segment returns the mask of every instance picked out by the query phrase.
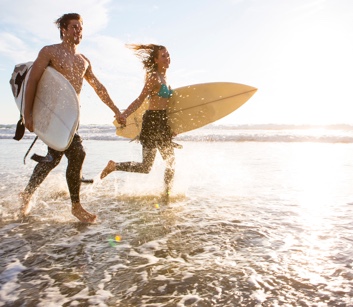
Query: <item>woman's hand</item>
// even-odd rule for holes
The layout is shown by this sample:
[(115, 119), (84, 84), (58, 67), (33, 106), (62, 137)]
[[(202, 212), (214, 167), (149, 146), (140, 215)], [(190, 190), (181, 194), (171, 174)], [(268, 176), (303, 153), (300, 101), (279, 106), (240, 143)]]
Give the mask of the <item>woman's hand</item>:
[(119, 124), (123, 126), (126, 126), (126, 116), (125, 116), (121, 114), (117, 115), (119, 116), (115, 116)]

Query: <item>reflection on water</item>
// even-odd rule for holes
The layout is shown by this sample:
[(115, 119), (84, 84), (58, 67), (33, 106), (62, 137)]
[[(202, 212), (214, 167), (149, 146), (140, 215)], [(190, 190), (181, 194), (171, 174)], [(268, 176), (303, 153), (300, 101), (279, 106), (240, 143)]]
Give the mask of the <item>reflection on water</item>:
[(286, 143), (185, 142), (183, 151), (176, 151), (177, 157), (175, 185), (169, 207), (162, 203), (160, 196), (163, 180), (163, 161), (159, 156), (150, 175), (114, 173), (101, 182), (98, 178), (99, 172), (110, 158), (120, 161), (140, 158), (140, 145), (119, 142), (85, 141), (87, 156), (84, 168), (85, 178), (94, 177), (95, 183), (82, 186), (82, 201), (87, 209), (99, 215), (99, 222), (94, 225), (82, 225), (71, 214), (64, 172), (65, 160), (45, 181), (36, 195), (31, 216), (25, 223), (19, 223), (15, 216), (19, 206), (16, 195), (25, 185), (34, 164), (24, 166), (14, 163), (12, 167), (1, 171), (0, 188), (3, 194), (0, 204), (2, 220), (0, 226), (0, 302), (5, 306), (90, 306), (352, 306), (353, 288), (352, 252), (353, 212), (351, 185), (353, 181), (353, 148), (350, 144)]

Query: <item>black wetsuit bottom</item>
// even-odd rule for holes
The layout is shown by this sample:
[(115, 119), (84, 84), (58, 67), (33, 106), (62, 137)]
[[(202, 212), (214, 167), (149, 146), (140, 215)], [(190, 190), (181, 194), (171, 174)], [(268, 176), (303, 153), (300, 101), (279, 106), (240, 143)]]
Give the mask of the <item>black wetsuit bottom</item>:
[(166, 161), (166, 167), (164, 175), (164, 179), (166, 190), (170, 190), (174, 176), (174, 167), (175, 161), (174, 148), (172, 142), (172, 136), (170, 127), (168, 126), (166, 110), (147, 110), (144, 115), (140, 137), (140, 141), (143, 147), (142, 150), (142, 162), (128, 162), (116, 163), (116, 170), (129, 172), (144, 173), (146, 174), (150, 172), (158, 149), (164, 161)]
[(80, 203), (80, 197), (81, 172), (86, 153), (85, 152), (82, 144), (82, 140), (78, 134), (75, 134), (72, 142), (69, 147), (65, 151), (61, 152), (48, 147), (48, 153), (53, 159), (49, 162), (42, 162), (38, 163), (34, 169), (31, 177), (24, 192), (30, 197), (44, 180), (53, 168), (54, 168), (58, 165), (64, 153), (68, 160), (68, 163), (66, 171), (66, 178), (69, 190), (72, 203)]

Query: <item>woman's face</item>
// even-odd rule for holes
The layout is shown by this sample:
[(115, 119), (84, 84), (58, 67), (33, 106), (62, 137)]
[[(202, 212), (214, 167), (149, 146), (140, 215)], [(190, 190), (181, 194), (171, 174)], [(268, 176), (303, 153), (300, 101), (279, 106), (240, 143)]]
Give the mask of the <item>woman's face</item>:
[(162, 49), (158, 51), (158, 58), (155, 59), (155, 61), (158, 66), (158, 68), (162, 68), (166, 69), (169, 68), (170, 62), (170, 56), (167, 49)]

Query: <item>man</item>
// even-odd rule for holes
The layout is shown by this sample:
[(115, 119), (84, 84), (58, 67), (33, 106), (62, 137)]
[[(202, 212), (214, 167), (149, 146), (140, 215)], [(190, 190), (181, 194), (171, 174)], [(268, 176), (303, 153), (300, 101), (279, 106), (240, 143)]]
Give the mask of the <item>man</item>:
[[(120, 118), (121, 113), (115, 105), (109, 95), (106, 89), (100, 82), (93, 73), (91, 65), (88, 59), (77, 51), (77, 47), (81, 41), (82, 37), (82, 19), (80, 15), (75, 13), (69, 13), (62, 16), (55, 22), (60, 30), (61, 43), (43, 47), (39, 53), (37, 58), (33, 64), (25, 91), (25, 107), (24, 114), (25, 126), (29, 131), (33, 132), (33, 123), (32, 112), (35, 95), (38, 83), (43, 73), (47, 66), (51, 66), (63, 75), (71, 84), (78, 95), (80, 94), (84, 78), (91, 85), (100, 98), (115, 114), (116, 118)], [(83, 208), (80, 202), (80, 189), (82, 165), (85, 157), (85, 152), (82, 145), (82, 141), (79, 135), (76, 133), (71, 144), (64, 152), (60, 152), (48, 147), (48, 152), (53, 158), (51, 162), (39, 162), (36, 166), (26, 188), (20, 195), (23, 203), (21, 209), (22, 216), (27, 216), (30, 211), (30, 199), (37, 188), (43, 181), (52, 169), (56, 167), (64, 154), (68, 160), (68, 164), (66, 173), (66, 177), (72, 204), (72, 214), (82, 222), (89, 223), (93, 223), (96, 219), (96, 215), (90, 213)]]

